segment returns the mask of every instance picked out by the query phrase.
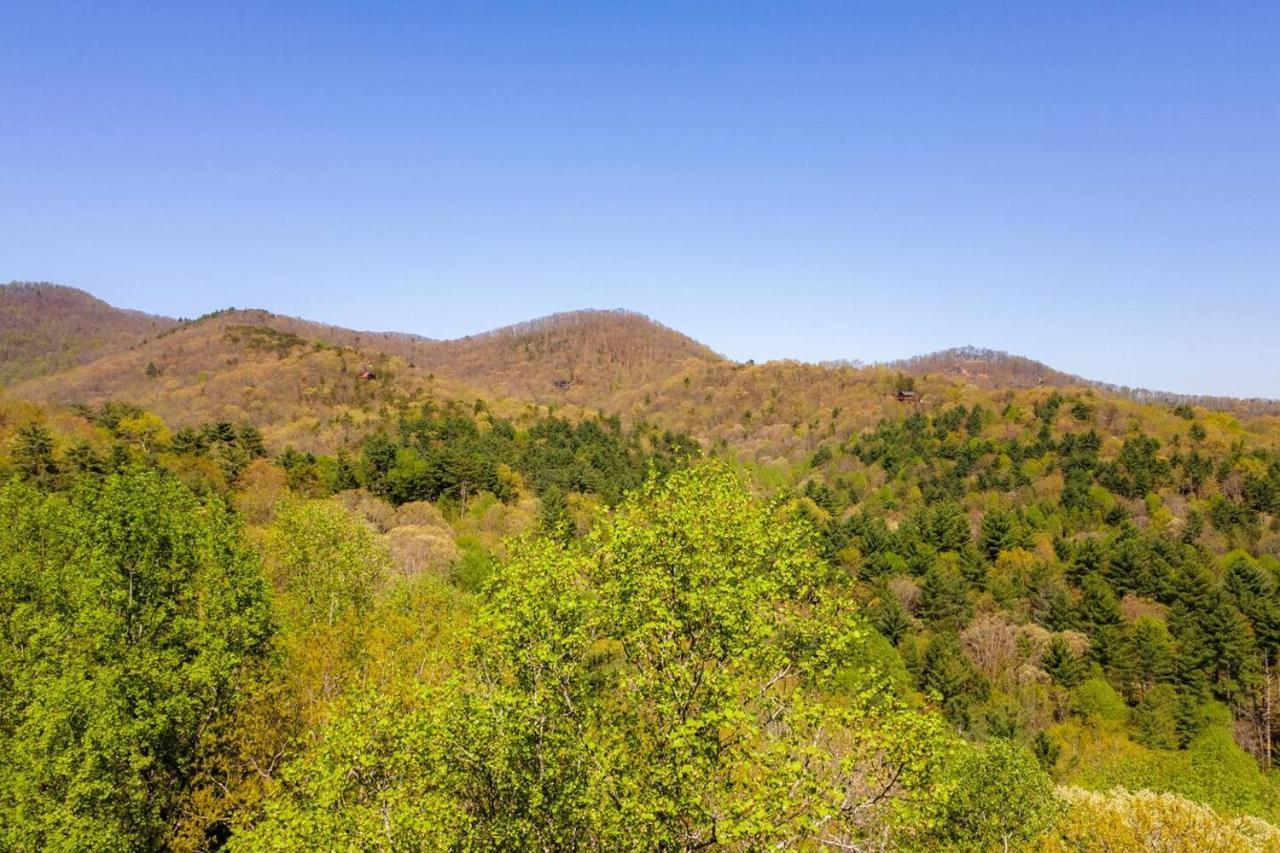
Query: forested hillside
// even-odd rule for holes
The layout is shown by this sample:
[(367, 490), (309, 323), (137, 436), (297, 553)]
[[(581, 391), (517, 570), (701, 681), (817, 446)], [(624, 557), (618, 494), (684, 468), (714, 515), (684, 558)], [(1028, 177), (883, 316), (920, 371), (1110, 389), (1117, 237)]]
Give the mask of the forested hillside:
[(178, 427), (219, 420), (254, 423), (275, 448), (291, 443), (314, 449), (329, 449), (356, 438), (393, 405), (436, 390), (464, 397), (470, 395), (464, 385), (442, 381), (390, 354), (356, 348), (357, 334), (254, 311), (228, 310), (187, 322), (126, 351), (115, 353), (65, 372), (33, 380), (13, 388), (14, 395), (63, 404), (99, 405), (116, 400), (143, 405)]
[(1251, 414), (1280, 414), (1280, 401), (1261, 398), (1242, 399), (1207, 395), (1182, 394), (1156, 390), (1115, 385), (1064, 373), (1037, 361), (1002, 351), (966, 346), (941, 351), (892, 362), (887, 366), (914, 376), (940, 376), (990, 389), (1041, 387), (1090, 387), (1114, 396), (1124, 397), (1140, 402), (1161, 404), (1170, 406), (1199, 405), (1219, 410)]
[(174, 325), (175, 320), (115, 308), (79, 290), (45, 283), (13, 282), (0, 286), (0, 387), (29, 378), (57, 372), (139, 344)]
[(455, 342), (356, 332), (253, 311), (223, 311), (158, 333), (0, 394), (0, 848), (16, 850), (543, 849), (1278, 850), (1280, 833), (1280, 418), (1250, 410), (1145, 402), (1079, 383), (969, 381), (935, 370), (734, 363), (636, 314), (584, 311)]

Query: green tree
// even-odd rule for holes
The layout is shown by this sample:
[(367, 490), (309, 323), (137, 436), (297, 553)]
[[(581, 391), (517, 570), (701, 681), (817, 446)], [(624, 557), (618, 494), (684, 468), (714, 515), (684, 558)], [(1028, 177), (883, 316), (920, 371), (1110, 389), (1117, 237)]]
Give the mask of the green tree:
[(1173, 643), (1164, 621), (1147, 616), (1138, 619), (1133, 625), (1130, 631), (1130, 643), (1132, 644), (1138, 695), (1143, 695), (1157, 684), (1169, 680), (1172, 674)]
[(1149, 747), (1167, 749), (1177, 748), (1180, 744), (1178, 728), (1178, 697), (1174, 688), (1168, 685), (1159, 685), (1146, 692), (1133, 710), (1132, 721), (1138, 741)]
[(920, 614), (925, 621), (936, 627), (953, 630), (958, 630), (967, 622), (973, 610), (967, 596), (964, 580), (956, 574), (934, 566), (926, 575), (920, 591)]
[(1059, 810), (1052, 783), (1034, 756), (1021, 744), (997, 738), (980, 747), (966, 746), (948, 770), (952, 786), (938, 819), (937, 830), (929, 835), (930, 846), (939, 849), (973, 851), (1027, 849), (1058, 817)]
[(980, 538), (981, 550), (988, 560), (994, 561), (1002, 551), (1009, 550), (1021, 546), (1023, 542), (1019, 521), (1014, 513), (1001, 509), (993, 509), (984, 514), (981, 524)]
[(54, 444), (52, 434), (43, 424), (32, 422), (20, 426), (13, 440), (11, 456), (14, 467), (21, 478), (39, 488), (46, 489), (54, 485), (59, 469), (54, 457)]
[(150, 458), (167, 444), (171, 435), (160, 417), (150, 412), (141, 412), (121, 419), (117, 425), (115, 432), (119, 438), (137, 447), (146, 458)]
[(950, 633), (937, 635), (930, 641), (923, 657), (920, 679), (920, 687), (939, 696), (944, 714), (957, 726), (968, 728), (972, 721), (971, 710), (973, 705), (985, 699), (989, 692), (989, 685), (978, 670), (965, 655), (955, 635)]
[[(901, 740), (884, 741), (879, 721), (855, 703), (840, 711), (803, 698), (805, 693), (832, 688), (842, 658), (849, 659), (865, 629), (851, 609), (825, 592), (836, 574), (818, 559), (814, 531), (778, 515), (781, 508), (758, 507), (728, 470), (707, 466), (674, 476), (668, 485), (652, 484), (592, 540), (599, 546), (588, 566), (592, 584), (602, 603), (597, 624), (618, 646), (621, 655), (615, 728), (602, 756), (609, 801), (618, 803), (623, 820), (655, 846), (692, 847), (712, 840), (755, 848), (832, 824), (825, 832), (857, 833), (839, 814), (840, 762), (867, 775), (875, 791), (893, 778), (863, 750), (885, 748), (891, 765), (900, 760)], [(868, 740), (856, 736), (834, 754), (836, 731), (852, 733), (858, 719)], [(817, 797), (803, 808), (790, 792), (803, 790)], [(817, 744), (807, 770), (791, 764)], [(907, 728), (919, 726), (904, 715)]]
[(265, 820), (232, 842), (242, 850), (276, 849), (283, 843), (330, 849), (382, 844), (413, 849), (685, 849), (715, 845), (750, 849), (803, 843), (852, 844), (904, 827), (928, 805), (936, 775), (951, 746), (938, 718), (902, 707), (860, 658), (867, 629), (845, 598), (829, 594), (837, 575), (818, 555), (817, 536), (782, 504), (759, 504), (727, 468), (711, 464), (650, 483), (582, 539), (568, 545), (546, 535), (513, 543), (509, 559), (494, 568), (462, 669), (398, 711), (382, 711), (379, 697), (364, 698), (326, 727), (319, 748), (286, 773), (286, 784), (267, 806)]
[(925, 527), (926, 539), (933, 547), (940, 551), (960, 551), (970, 544), (971, 536), (969, 521), (959, 506), (953, 502), (945, 502), (933, 508), (926, 516), (927, 527)]
[(875, 615), (875, 625), (878, 630), (895, 645), (912, 629), (912, 623), (910, 617), (897, 598), (886, 591), (882, 598), (882, 603)]
[(540, 527), (544, 532), (562, 539), (566, 539), (572, 535), (572, 521), (569, 515), (567, 502), (564, 494), (559, 487), (551, 485), (540, 496), (539, 517)]
[(233, 708), (241, 671), (265, 654), (271, 631), (265, 585), (259, 564), (242, 545), (240, 529), (223, 504), (198, 501), (186, 488), (155, 472), (112, 475), (99, 484), (85, 484), (69, 497), (42, 497), (24, 486), (10, 486), (0, 492), (0, 679), (0, 846), (13, 850), (58, 849), (128, 850), (161, 848), (187, 791), (200, 731)]
[(1168, 476), (1169, 466), (1167, 461), (1157, 456), (1160, 445), (1159, 441), (1147, 435), (1134, 435), (1126, 438), (1115, 461), (1103, 472), (1102, 484), (1113, 491), (1128, 498), (1141, 498), (1154, 491)]
[(1080, 622), (1088, 627), (1092, 633), (1102, 628), (1116, 626), (1123, 622), (1115, 592), (1103, 578), (1097, 575), (1090, 575), (1083, 580), (1082, 593), (1078, 608)]
[(1041, 667), (1055, 683), (1069, 689), (1078, 686), (1084, 678), (1084, 671), (1082, 662), (1062, 637), (1055, 636), (1050, 641), (1041, 661)]
[(353, 466), (346, 452), (340, 450), (336, 456), (328, 486), (330, 492), (338, 492), (356, 488), (360, 485), (355, 466)]
[(284, 500), (277, 506), (275, 522), (267, 533), (266, 550), (272, 581), (284, 594), (287, 613), (301, 626), (317, 624), (333, 625), (348, 616), (362, 617), (371, 608), (375, 593), (389, 570), (389, 557), (368, 526), (333, 500), (292, 500)]

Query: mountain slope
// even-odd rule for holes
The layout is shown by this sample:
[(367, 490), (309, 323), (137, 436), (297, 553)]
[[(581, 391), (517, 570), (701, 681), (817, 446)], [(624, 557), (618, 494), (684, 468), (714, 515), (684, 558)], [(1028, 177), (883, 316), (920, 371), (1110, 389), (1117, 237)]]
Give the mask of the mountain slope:
[[(727, 364), (709, 349), (638, 314), (618, 311), (585, 311), (553, 316), (454, 341), (437, 341), (406, 334), (356, 331), (255, 310), (228, 309), (173, 327), (143, 343), (61, 372), (36, 378), (12, 388), (14, 395), (25, 399), (96, 405), (110, 399), (138, 403), (178, 426), (216, 419), (257, 423), (273, 446), (286, 442), (314, 449), (329, 448), (408, 402), (426, 397), (507, 401), (503, 408), (518, 411), (530, 402), (614, 410), (616, 393), (662, 381), (686, 365)], [(374, 374), (372, 379), (359, 378), (366, 367)]]
[(14, 282), (0, 287), (0, 386), (67, 369), (128, 348), (175, 325), (174, 320), (116, 308), (80, 290), (51, 284)]
[[(530, 404), (552, 406), (565, 413), (594, 410), (690, 433), (708, 445), (730, 448), (741, 457), (762, 464), (795, 464), (823, 445), (855, 435), (905, 406), (929, 409), (960, 402), (1004, 409), (1015, 390), (1047, 395), (1051, 387), (1081, 387), (1103, 411), (1108, 428), (1122, 429), (1126, 412), (1137, 417), (1136, 403), (1157, 402), (1170, 418), (1169, 402), (1067, 375), (1032, 360), (986, 350), (961, 348), (892, 364), (867, 367), (816, 365), (790, 361), (738, 365), (695, 341), (639, 314), (623, 311), (583, 311), (557, 315), (456, 340), (433, 340), (406, 334), (356, 331), (253, 310), (229, 309), (165, 330), (89, 362), (14, 386), (14, 397), (60, 404), (118, 400), (142, 404), (176, 427), (220, 420), (255, 423), (274, 450), (289, 444), (320, 452), (356, 440), (378, 425), (390, 425), (402, 407), (428, 399), (485, 400), (510, 417), (530, 410)], [(897, 370), (918, 376), (916, 402), (902, 403), (892, 398)], [(1276, 404), (1210, 400), (1240, 415), (1275, 414)], [(54, 352), (66, 344), (53, 329), (48, 348)]]
[(640, 314), (621, 310), (589, 310), (558, 314), (456, 340), (423, 342), (414, 349), (414, 361), (436, 372), (452, 375), (501, 396), (515, 396), (542, 402), (562, 400), (596, 406), (618, 389), (664, 379), (682, 370), (686, 364), (713, 364), (725, 361), (707, 347)]
[(360, 435), (402, 401), (429, 396), (469, 399), (477, 394), (459, 383), (433, 378), (393, 354), (354, 347), (363, 334), (256, 311), (227, 310), (174, 328), (126, 351), (114, 353), (54, 375), (40, 377), (13, 387), (12, 395), (29, 400), (97, 405), (108, 400), (128, 401), (154, 411), (174, 427), (211, 421), (245, 422), (260, 426), (269, 444), (278, 449), (290, 443), (312, 450), (328, 449)]
[(963, 346), (917, 356), (889, 363), (889, 366), (914, 376), (929, 375), (942, 375), (984, 388), (1012, 387), (1017, 388), (1036, 387), (1042, 385), (1057, 387), (1089, 385), (1088, 380), (1058, 371), (1038, 361), (1006, 352), (969, 346)]
[(1039, 361), (1001, 351), (969, 346), (963, 346), (891, 362), (887, 366), (913, 376), (940, 376), (985, 389), (1047, 387), (1088, 387), (1141, 402), (1173, 406), (1184, 405), (1197, 405), (1212, 409), (1253, 414), (1280, 414), (1280, 401), (1262, 398), (1240, 398), (1187, 394), (1115, 385), (1059, 371)]

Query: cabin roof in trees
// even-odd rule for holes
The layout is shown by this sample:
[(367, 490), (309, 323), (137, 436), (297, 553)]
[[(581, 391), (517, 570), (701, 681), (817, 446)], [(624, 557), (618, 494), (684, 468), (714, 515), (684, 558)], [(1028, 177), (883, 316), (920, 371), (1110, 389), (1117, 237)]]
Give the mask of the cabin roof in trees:
[(916, 399), (916, 392), (912, 390), (904, 390), (900, 389), (895, 392), (894, 396), (897, 401), (902, 402)]
[(360, 371), (359, 378), (363, 380), (371, 380), (376, 378), (376, 373), (371, 369), (366, 367)]

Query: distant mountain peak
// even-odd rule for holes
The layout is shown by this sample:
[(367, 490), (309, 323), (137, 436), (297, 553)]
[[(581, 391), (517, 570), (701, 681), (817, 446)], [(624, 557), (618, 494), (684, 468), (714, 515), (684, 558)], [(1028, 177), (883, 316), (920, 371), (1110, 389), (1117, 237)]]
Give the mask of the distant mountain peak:
[(1024, 388), (1037, 386), (1090, 388), (1142, 402), (1166, 405), (1203, 405), (1207, 408), (1260, 413), (1277, 411), (1277, 401), (1261, 398), (1236, 398), (1207, 395), (1183, 394), (1137, 387), (1122, 386), (1082, 377), (1057, 370), (1037, 360), (999, 350), (966, 345), (890, 362), (887, 366), (915, 376), (937, 375), (985, 388)]
[(689, 349), (711, 354), (711, 350), (704, 345), (640, 312), (622, 308), (608, 309), (584, 309), (555, 313), (467, 336), (467, 339), (481, 339), (495, 337), (515, 338), (596, 330), (600, 329), (629, 330), (639, 334), (660, 336), (685, 342)]
[(936, 374), (950, 377), (984, 387), (1029, 387), (1039, 385), (1050, 385), (1060, 387), (1092, 384), (1087, 380), (1059, 371), (1033, 359), (999, 350), (968, 345), (964, 345), (892, 362), (888, 366), (915, 375)]
[(1030, 359), (1010, 353), (1006, 351), (976, 346), (971, 344), (967, 344), (938, 351), (928, 354), (923, 357), (952, 357), (958, 359), (983, 362), (999, 362), (1014, 359), (1026, 361), (1035, 361)]
[[(680, 417), (718, 403), (715, 394), (742, 368), (693, 339), (639, 312), (623, 309), (587, 309), (558, 313), (451, 340), (430, 339), (403, 333), (352, 330), (258, 309), (227, 308), (184, 322), (116, 308), (83, 291), (54, 284), (17, 282), (0, 287), (0, 381), (19, 395), (48, 400), (135, 399), (185, 412), (210, 378), (222, 378), (236, 386), (235, 408), (279, 406), (282, 419), (293, 407), (312, 412), (312, 397), (350, 402), (364, 397), (344, 385), (351, 364), (398, 358), (400, 390), (413, 393), (434, 383), (506, 400), (651, 413), (662, 397), (679, 398)], [(1193, 404), (1239, 412), (1280, 413), (1277, 402), (1183, 395), (1112, 386), (1065, 373), (1031, 358), (969, 344), (880, 365), (910, 374), (986, 389), (1078, 387), (1163, 405)], [(848, 375), (834, 375), (824, 366), (782, 361), (765, 371), (813, 396), (805, 405), (834, 408)], [(775, 408), (773, 400), (755, 399), (759, 388), (749, 388), (733, 401), (742, 422), (761, 423), (758, 411)], [(803, 415), (802, 405), (788, 416), (793, 420)]]
[(425, 343), (413, 357), (417, 364), (501, 391), (538, 400), (563, 399), (566, 394), (582, 402), (601, 390), (653, 380), (666, 375), (686, 361), (716, 362), (722, 359), (708, 347), (640, 313), (622, 309), (589, 309), (554, 314), (453, 340)]
[(0, 287), (0, 383), (7, 384), (61, 371), (130, 348), (146, 338), (163, 332), (177, 324), (172, 319), (114, 307), (83, 290), (45, 282), (11, 282)]

